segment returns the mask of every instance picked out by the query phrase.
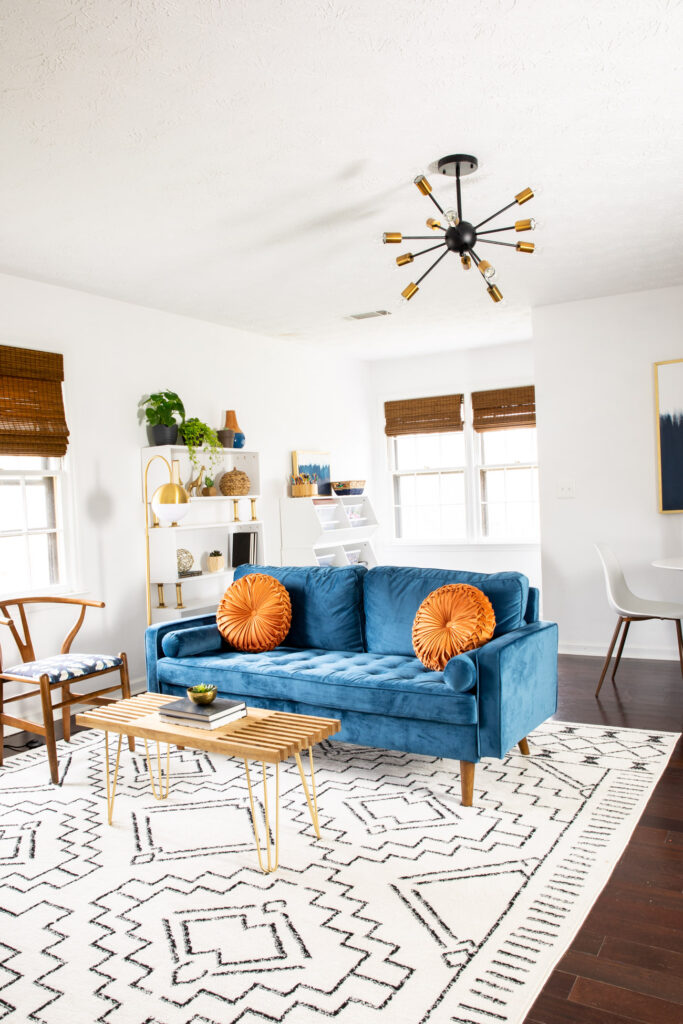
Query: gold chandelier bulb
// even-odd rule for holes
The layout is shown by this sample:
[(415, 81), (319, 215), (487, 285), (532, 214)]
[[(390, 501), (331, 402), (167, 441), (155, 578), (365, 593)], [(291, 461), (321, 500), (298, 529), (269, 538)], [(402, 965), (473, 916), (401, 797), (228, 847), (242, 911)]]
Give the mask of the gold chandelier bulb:
[(383, 243), (402, 243), (402, 234), (398, 232), (385, 232), (383, 235)]
[(515, 201), (520, 205), (521, 205), (533, 198), (534, 194), (533, 190), (529, 187), (528, 187), (515, 196)]
[(495, 268), (486, 260), (480, 260), (477, 266), (481, 274), (482, 274), (486, 281), (489, 281), (493, 279), (495, 275)]
[(465, 270), (469, 270), (471, 266), (471, 257), (466, 253), (461, 256), (461, 262), (462, 266)]
[(533, 219), (522, 220), (516, 221), (514, 226), (516, 231), (519, 232), (534, 230), (536, 227), (536, 221)]
[(396, 258), (396, 263), (399, 267), (407, 264), (413, 262), (414, 258), (412, 253), (406, 253)]
[(452, 227), (456, 227), (460, 224), (460, 219), (457, 214), (455, 210), (450, 209), (446, 211), (445, 215), (449, 223)]
[(424, 175), (419, 175), (414, 179), (414, 183), (417, 187), (421, 194), (425, 196), (429, 196), (432, 191), (432, 187)]
[(401, 293), (403, 297), (408, 302), (419, 289), (417, 285), (411, 282)]
[(528, 242), (516, 242), (516, 248), (517, 252), (532, 253), (535, 251), (535, 244)]
[(442, 226), (439, 221), (433, 218), (428, 218), (426, 222), (427, 227), (433, 230), (438, 230), (442, 228)]
[(503, 297), (499, 289), (496, 285), (490, 285), (487, 290), (493, 301), (497, 303), (501, 301)]

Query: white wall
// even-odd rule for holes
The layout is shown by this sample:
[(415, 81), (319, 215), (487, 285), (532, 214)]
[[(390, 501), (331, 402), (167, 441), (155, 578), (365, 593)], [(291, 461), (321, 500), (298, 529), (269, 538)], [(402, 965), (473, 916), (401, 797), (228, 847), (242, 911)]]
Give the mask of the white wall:
[(391, 484), (387, 460), (387, 447), (384, 432), (384, 401), (535, 383), (534, 361), (531, 341), (373, 362), (370, 366), (373, 426), (373, 479), (375, 483), (374, 497), (381, 526), (377, 548), (380, 563), (439, 567), (490, 572), (513, 568), (528, 575), (533, 585), (541, 586), (540, 553), (537, 545), (512, 545), (490, 544), (465, 545), (419, 544), (393, 541)]
[[(256, 506), (264, 521), (266, 558), (279, 563), (280, 551), (278, 498), (285, 493), (285, 478), (291, 470), (291, 449), (318, 448), (331, 451), (333, 475), (370, 478), (369, 406), (361, 363), (325, 353), (323, 349), (258, 336), (199, 321), (0, 274), (1, 342), (6, 344), (64, 353), (66, 411), (71, 434), (67, 463), (72, 492), (78, 590), (107, 602), (105, 611), (88, 611), (81, 649), (127, 650), (134, 680), (144, 674), (143, 639), (145, 625), (144, 560), (144, 526), (140, 478), (140, 448), (147, 444), (145, 429), (137, 421), (136, 408), (141, 395), (162, 388), (175, 389), (184, 400), (188, 417), (195, 415), (212, 425), (223, 426), (224, 410), (234, 408), (246, 437), (246, 448), (261, 451), (262, 497)], [(52, 617), (37, 611), (35, 619), (43, 654), (56, 653), (67, 619), (61, 616), (57, 632), (48, 625)], [(18, 660), (6, 630), (1, 638), (6, 665)]]
[[(672, 288), (556, 305), (534, 310), (533, 324), (540, 462), (542, 557), (545, 617), (559, 621), (561, 650), (571, 653), (604, 654), (616, 621), (609, 608), (594, 542), (608, 542), (619, 557), (632, 590), (643, 597), (683, 601), (683, 573), (653, 568), (650, 563), (660, 557), (683, 554), (683, 515), (658, 513), (656, 433), (653, 362), (683, 357), (683, 288)], [(647, 622), (632, 625), (624, 654), (640, 657), (677, 657), (672, 623)], [(559, 485), (574, 481), (575, 499), (558, 498)]]

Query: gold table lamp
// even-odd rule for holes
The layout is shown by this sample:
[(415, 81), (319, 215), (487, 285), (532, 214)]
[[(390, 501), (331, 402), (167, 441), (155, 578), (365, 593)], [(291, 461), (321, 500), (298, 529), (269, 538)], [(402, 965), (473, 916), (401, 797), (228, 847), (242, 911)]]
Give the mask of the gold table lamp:
[(165, 456), (158, 454), (152, 456), (146, 464), (144, 474), (145, 537), (146, 551), (146, 591), (147, 625), (151, 625), (151, 587), (150, 570), (149, 523), (148, 472), (152, 463), (159, 458), (167, 466), (170, 480), (156, 489), (151, 499), (152, 528), (156, 529), (163, 525), (177, 526), (179, 521), (183, 519), (190, 509), (190, 499), (188, 493), (179, 481), (178, 462), (174, 460), (172, 468)]

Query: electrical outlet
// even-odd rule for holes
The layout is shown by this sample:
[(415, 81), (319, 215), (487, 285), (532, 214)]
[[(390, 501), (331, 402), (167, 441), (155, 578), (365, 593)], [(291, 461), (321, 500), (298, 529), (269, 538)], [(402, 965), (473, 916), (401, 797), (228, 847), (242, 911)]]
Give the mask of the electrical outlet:
[(557, 496), (561, 499), (571, 499), (575, 498), (575, 483), (573, 479), (566, 479), (559, 481)]

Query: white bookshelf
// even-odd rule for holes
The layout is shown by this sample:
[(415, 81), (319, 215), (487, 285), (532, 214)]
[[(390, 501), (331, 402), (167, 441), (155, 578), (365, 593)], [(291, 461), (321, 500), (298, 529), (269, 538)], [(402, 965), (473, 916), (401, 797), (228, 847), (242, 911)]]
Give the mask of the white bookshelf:
[(325, 565), (342, 566), (352, 564), (364, 564), (371, 567), (377, 564), (372, 538), (378, 527), (377, 519), (368, 495), (345, 495), (332, 497), (282, 498), (280, 503), (282, 559), (283, 565)]
[[(213, 477), (217, 488), (222, 474), (236, 468), (247, 473), (250, 480), (249, 495), (235, 497), (222, 495), (191, 497), (189, 512), (178, 526), (152, 528), (151, 509), (145, 510), (149, 518), (150, 570), (152, 609), (152, 619), (154, 623), (214, 612), (225, 590), (233, 580), (232, 556), (232, 539), (236, 533), (254, 531), (257, 535), (257, 560), (265, 561), (263, 525), (259, 508), (261, 482), (259, 453), (235, 449), (225, 449), (218, 464), (210, 472), (207, 451), (200, 448), (198, 455), (200, 465), (205, 465), (207, 474)], [(180, 481), (185, 485), (196, 476), (186, 446), (147, 446), (141, 452), (141, 501), (144, 494), (143, 476), (146, 465), (153, 455), (161, 455), (172, 465), (173, 461), (179, 461)], [(148, 496), (150, 500), (158, 486), (168, 481), (168, 471), (160, 460), (150, 465), (148, 477)], [(179, 577), (177, 566), (177, 551), (180, 547), (189, 550), (194, 558), (193, 570), (201, 569), (201, 576)], [(216, 573), (208, 572), (208, 555), (211, 550), (221, 550), (226, 568)], [(164, 607), (159, 606), (159, 584), (163, 585)], [(180, 586), (183, 607), (178, 605), (176, 584)], [(254, 506), (258, 518), (252, 519), (252, 499), (257, 499)], [(234, 519), (236, 506), (239, 520)]]

